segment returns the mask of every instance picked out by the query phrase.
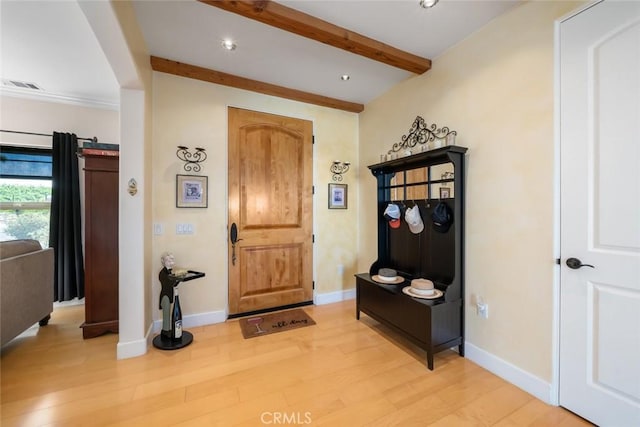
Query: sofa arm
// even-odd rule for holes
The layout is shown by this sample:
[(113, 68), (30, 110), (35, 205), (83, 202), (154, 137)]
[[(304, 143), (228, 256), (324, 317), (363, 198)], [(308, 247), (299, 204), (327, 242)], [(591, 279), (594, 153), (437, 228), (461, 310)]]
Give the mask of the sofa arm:
[(0, 338), (2, 346), (37, 322), (49, 315), (53, 311), (54, 277), (54, 250), (50, 248), (40, 250), (0, 260), (1, 285), (0, 306)]

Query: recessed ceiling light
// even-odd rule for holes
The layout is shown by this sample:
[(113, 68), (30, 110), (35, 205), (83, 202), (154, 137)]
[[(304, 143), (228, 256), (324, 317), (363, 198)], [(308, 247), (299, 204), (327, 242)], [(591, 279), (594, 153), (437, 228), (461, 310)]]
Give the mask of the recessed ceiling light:
[(348, 81), (350, 78), (350, 76), (346, 74), (343, 75), (339, 78), (343, 81)]
[(438, 2), (440, 0), (420, 0), (419, 3), (421, 7), (426, 9), (435, 6)]
[(237, 46), (236, 45), (231, 39), (224, 39), (221, 44), (227, 50), (231, 51), (235, 50)]

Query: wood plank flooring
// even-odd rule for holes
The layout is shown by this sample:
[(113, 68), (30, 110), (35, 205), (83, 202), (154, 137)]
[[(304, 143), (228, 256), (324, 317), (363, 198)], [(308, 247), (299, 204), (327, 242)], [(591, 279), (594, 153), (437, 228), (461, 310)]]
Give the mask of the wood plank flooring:
[(435, 356), (435, 371), (426, 369), (424, 352), (363, 314), (360, 321), (355, 320), (355, 300), (304, 308), (318, 324), (314, 326), (243, 340), (238, 321), (187, 329), (194, 334), (194, 344), (178, 351), (162, 351), (151, 347), (145, 356), (116, 361), (117, 335), (111, 334), (83, 341), (80, 326), (84, 313), (82, 306), (62, 307), (54, 311), (49, 326), (42, 328), (35, 327), (5, 347), (1, 357), (1, 426), (250, 426), (273, 425), (363, 426), (585, 426), (590, 424), (562, 408), (550, 406), (449, 350)]

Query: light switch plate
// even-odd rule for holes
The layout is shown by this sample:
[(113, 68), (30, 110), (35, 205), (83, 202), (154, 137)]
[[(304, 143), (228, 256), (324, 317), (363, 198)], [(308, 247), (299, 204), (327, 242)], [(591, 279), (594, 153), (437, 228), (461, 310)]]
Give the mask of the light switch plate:
[(181, 235), (190, 234), (194, 234), (194, 225), (190, 223), (177, 223), (176, 226), (176, 234)]
[(164, 227), (162, 223), (154, 223), (153, 226), (153, 231), (154, 235), (160, 236), (158, 235), (163, 235), (164, 231)]

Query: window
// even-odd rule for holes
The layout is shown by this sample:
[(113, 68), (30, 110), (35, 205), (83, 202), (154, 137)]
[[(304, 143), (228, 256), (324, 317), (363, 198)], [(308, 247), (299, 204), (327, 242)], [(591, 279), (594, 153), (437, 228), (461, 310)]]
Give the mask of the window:
[(8, 146), (0, 146), (0, 240), (23, 239), (34, 239), (39, 241), (43, 247), (49, 247), (49, 233), (52, 175), (52, 153), (50, 149), (43, 149)]

